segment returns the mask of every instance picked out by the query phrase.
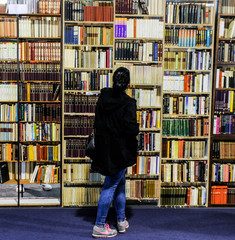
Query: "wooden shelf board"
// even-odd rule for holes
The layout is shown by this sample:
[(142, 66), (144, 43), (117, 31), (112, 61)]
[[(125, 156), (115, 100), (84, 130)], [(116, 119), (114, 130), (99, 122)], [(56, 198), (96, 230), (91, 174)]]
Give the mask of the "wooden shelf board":
[(223, 90), (235, 91), (235, 88), (217, 88), (214, 90), (219, 91), (225, 91)]
[(189, 47), (183, 46), (185, 47), (173, 46), (169, 46), (165, 45), (164, 48), (167, 49), (199, 49), (208, 50), (206, 49), (210, 50), (214, 49), (211, 47), (198, 47), (200, 46), (194, 47)]
[(161, 109), (161, 106), (137, 106), (137, 110), (146, 109)]
[(163, 114), (163, 117), (166, 118), (176, 118), (180, 117), (185, 118), (197, 118), (206, 117), (210, 117), (210, 115), (201, 115), (197, 114), (199, 115), (184, 114)]
[(40, 104), (47, 103), (52, 103), (50, 104), (54, 103), (56, 104), (57, 103), (61, 103), (61, 101), (18, 101), (21, 103), (42, 103)]
[(235, 38), (219, 38), (219, 41), (235, 41)]
[(17, 184), (17, 180), (9, 180), (9, 181), (2, 183), (5, 184)]
[(104, 22), (100, 21), (102, 22), (96, 21), (79, 21), (65, 20), (64, 23), (67, 24), (82, 25), (89, 25), (87, 26), (92, 25), (90, 26), (95, 25), (114, 25), (114, 22), (108, 22), (102, 21)]
[(93, 71), (98, 70), (102, 71), (107, 70), (111, 71), (114, 69), (112, 68), (77, 68), (69, 67), (65, 66), (64, 69), (69, 70), (73, 70), (77, 71), (75, 70), (82, 71)]
[(215, 159), (217, 158), (212, 158), (212, 161), (218, 162), (229, 161), (235, 161), (235, 158), (223, 158)]
[(164, 161), (176, 161), (174, 160), (179, 161), (208, 161), (208, 158), (166, 158), (162, 157), (161, 160)]
[(31, 82), (30, 83), (32, 82), (33, 83), (61, 83), (61, 81), (47, 80), (21, 80), (18, 82), (23, 83)]
[(49, 140), (45, 141), (41, 141), (37, 140), (38, 141), (19, 141), (19, 143), (27, 143), (25, 144), (30, 143), (60, 143), (60, 141), (54, 141), (50, 140), (49, 142)]
[(165, 25), (166, 27), (171, 26), (180, 26), (195, 27), (213, 27), (213, 24), (198, 24), (184, 23), (165, 23)]
[(135, 83), (137, 84), (132, 83), (134, 84), (130, 84), (129, 87), (130, 88), (159, 88), (163, 86), (160, 84), (143, 84), (139, 83), (141, 84)]
[(60, 124), (62, 122), (58, 121), (18, 121), (21, 123), (56, 123)]
[(61, 40), (61, 37), (19, 37), (20, 40), (26, 39), (27, 40)]
[(224, 13), (220, 13), (219, 16), (222, 17), (235, 17), (235, 14)]
[(172, 91), (163, 91), (163, 94), (176, 95), (208, 95), (211, 93), (209, 92), (186, 92)]
[(130, 17), (137, 18), (162, 18), (165, 16), (161, 15), (153, 15), (141, 14), (143, 15), (137, 14), (123, 14), (117, 13), (119, 14), (115, 14), (115, 17), (119, 17), (126, 18), (124, 17), (128, 18)]
[(126, 178), (131, 179), (151, 179), (155, 180), (153, 179), (158, 179), (160, 175), (161, 174), (133, 174), (135, 175), (130, 174), (126, 174)]
[(69, 92), (74, 93), (82, 93), (91, 92), (96, 93), (100, 93), (100, 90), (64, 90), (65, 93), (71, 93)]
[(168, 187), (166, 186), (173, 187), (179, 187), (183, 185), (183, 186), (187, 186), (188, 184), (188, 186), (195, 185), (204, 185), (208, 183), (206, 182), (161, 182), (161, 186), (164, 187)]
[(213, 140), (235, 140), (235, 134), (213, 134), (212, 136)]
[(64, 115), (71, 116), (95, 116), (95, 113), (85, 113), (87, 112), (81, 113), (71, 113), (65, 112)]
[(167, 139), (189, 139), (187, 140), (194, 139), (207, 139), (210, 137), (208, 136), (166, 136), (162, 135), (162, 138)]
[(152, 132), (157, 131), (161, 131), (161, 128), (140, 128), (140, 131), (154, 131)]
[(131, 60), (114, 60), (115, 63), (131, 63), (146, 64), (162, 64), (162, 61), (145, 61)]
[[(31, 183), (29, 179), (23, 180), (24, 179), (20, 179), (20, 184), (34, 184), (34, 185), (38, 184), (39, 185), (44, 183), (34, 183), (36, 182), (32, 183)], [(51, 185), (57, 184), (61, 184), (59, 183), (47, 183)]]
[(193, 72), (198, 73), (196, 72), (201, 73), (209, 73), (213, 70), (189, 70), (183, 69), (185, 70), (181, 69), (164, 69), (164, 72)]
[(64, 47), (101, 47), (110, 48), (114, 46), (112, 45), (90, 45), (86, 44), (82, 45), (76, 44), (70, 44), (66, 43), (65, 45), (64, 43)]
[(135, 37), (137, 38), (131, 37), (125, 37), (127, 38), (121, 37), (116, 37), (115, 40), (135, 40), (150, 41), (163, 41), (163, 39), (161, 38), (147, 38)]
[(88, 135), (64, 135), (64, 138), (87, 138), (90, 136)]

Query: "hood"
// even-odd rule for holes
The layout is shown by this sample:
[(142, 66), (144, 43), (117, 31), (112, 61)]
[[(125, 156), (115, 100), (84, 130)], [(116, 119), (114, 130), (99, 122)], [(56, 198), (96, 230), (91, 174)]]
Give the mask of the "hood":
[(125, 106), (130, 98), (125, 92), (123, 92), (118, 95), (114, 95), (113, 93), (113, 89), (111, 88), (105, 88), (101, 90), (101, 94), (98, 102), (101, 109), (108, 112), (108, 111), (112, 111), (118, 108)]

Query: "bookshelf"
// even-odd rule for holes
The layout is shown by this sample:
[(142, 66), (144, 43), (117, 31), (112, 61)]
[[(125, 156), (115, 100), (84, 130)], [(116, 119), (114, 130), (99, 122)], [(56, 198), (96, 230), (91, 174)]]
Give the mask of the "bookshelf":
[(235, 22), (235, 18), (234, 1), (226, 1), (220, 0), (218, 4), (217, 30), (216, 43), (214, 77), (214, 84), (211, 126), (212, 126), (211, 133), (212, 138), (211, 143), (211, 162), (210, 166), (211, 170), (210, 179), (210, 194), (209, 205), (214, 207), (223, 206), (234, 206), (235, 202), (233, 198), (234, 192), (234, 181), (233, 177), (234, 167), (234, 148), (235, 140), (233, 119), (234, 117), (234, 72), (235, 60), (232, 55), (228, 55), (233, 47), (235, 36), (231, 30), (232, 26)]
[(215, 28), (214, 22), (215, 16), (216, 1), (177, 1), (175, 4), (170, 1), (166, 1), (165, 24), (164, 63), (163, 93), (162, 142), (161, 175), (161, 197), (160, 206), (165, 207), (204, 207), (208, 206), (209, 165), (210, 155), (210, 133), (212, 85), (213, 73), (214, 34)]
[(135, 203), (142, 204), (150, 204), (159, 205), (160, 195), (160, 184), (161, 134), (162, 130), (161, 126), (162, 108), (161, 100), (162, 96), (163, 70), (163, 56), (164, 34), (164, 1), (149, 1), (147, 4), (148, 11), (139, 5), (138, 1), (132, 1), (133, 5), (128, 7), (129, 1), (125, 2), (116, 0), (115, 19), (115, 43), (114, 41), (115, 52), (114, 59), (115, 67), (124, 66), (130, 70), (131, 78), (129, 89), (127, 89), (127, 94), (136, 99), (137, 103), (137, 120), (139, 123), (140, 132), (138, 136), (138, 144), (139, 152), (137, 160), (137, 164), (127, 169), (126, 182), (126, 197), (129, 204)]
[[(61, 140), (60, 131), (61, 127), (60, 74), (60, 62), (61, 57), (60, 50), (61, 35), (60, 24), (61, 14), (59, 1), (48, 2), (39, 0), (40, 1), (31, 1), (24, 5), (26, 13), (20, 14), (15, 14), (1, 13), (0, 17), (1, 33), (0, 61), (1, 89), (1, 130), (1, 157), (0, 164), (8, 164), (8, 175), (10, 180), (1, 185), (1, 192), (5, 196), (0, 198), (0, 206), (6, 206), (6, 197), (9, 206), (52, 206), (60, 206), (60, 190)], [(43, 183), (50, 183), (53, 189), (49, 192), (45, 192), (42, 188)], [(24, 187), (24, 191), (17, 191), (16, 186), (19, 189)], [(14, 12), (19, 7), (14, 4)], [(40, 3), (38, 8), (36, 2)], [(8, 4), (9, 9), (13, 7)]]

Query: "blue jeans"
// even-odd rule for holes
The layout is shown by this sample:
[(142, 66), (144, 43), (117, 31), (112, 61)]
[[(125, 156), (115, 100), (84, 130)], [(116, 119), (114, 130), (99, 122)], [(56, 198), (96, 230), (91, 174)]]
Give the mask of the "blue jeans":
[(125, 219), (125, 207), (126, 203), (125, 190), (125, 175), (126, 169), (123, 169), (116, 174), (111, 176), (106, 176), (105, 179), (103, 188), (99, 199), (98, 206), (96, 222), (95, 224), (100, 227), (104, 227), (108, 213), (112, 200), (114, 200), (114, 206), (116, 211), (117, 217), (117, 221), (124, 221)]

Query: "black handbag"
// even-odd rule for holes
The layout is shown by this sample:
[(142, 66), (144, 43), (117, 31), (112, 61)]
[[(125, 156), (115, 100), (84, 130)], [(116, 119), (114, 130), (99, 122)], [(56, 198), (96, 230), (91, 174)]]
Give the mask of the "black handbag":
[(86, 157), (87, 155), (90, 159), (94, 160), (95, 158), (95, 135), (96, 134), (92, 133), (89, 135), (88, 142), (86, 148)]

